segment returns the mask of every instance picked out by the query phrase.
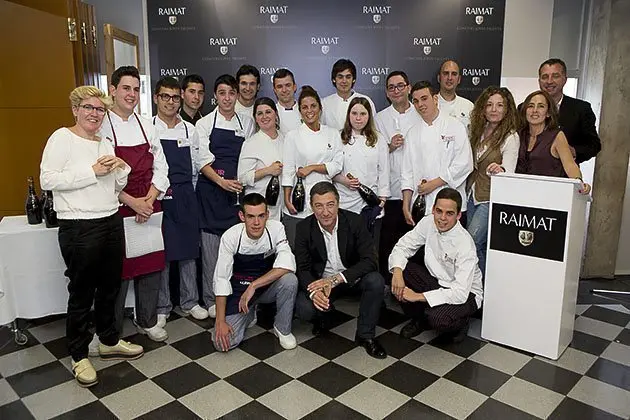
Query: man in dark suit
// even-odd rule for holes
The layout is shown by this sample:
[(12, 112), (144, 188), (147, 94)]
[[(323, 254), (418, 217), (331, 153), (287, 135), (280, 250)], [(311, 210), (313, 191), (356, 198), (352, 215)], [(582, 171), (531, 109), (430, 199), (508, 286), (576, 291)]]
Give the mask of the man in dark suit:
[(563, 95), (563, 88), (567, 80), (566, 65), (561, 59), (551, 58), (542, 63), (539, 68), (539, 88), (550, 94), (559, 109), (559, 124), (567, 139), (577, 164), (592, 159), (601, 149), (601, 143), (595, 127), (596, 118), (589, 103), (578, 99)]
[(387, 357), (386, 352), (375, 338), (375, 330), (384, 296), (384, 279), (377, 270), (377, 262), (376, 251), (371, 237), (361, 216), (352, 212), (339, 209), (339, 193), (333, 184), (323, 181), (314, 185), (310, 191), (311, 206), (314, 213), (299, 223), (296, 230), (295, 253), (300, 291), (296, 300), (296, 312), (299, 318), (314, 322), (313, 335), (320, 335), (327, 330), (327, 319), (332, 308), (332, 302), (341, 295), (353, 289), (362, 291), (355, 342), (365, 348), (370, 356), (382, 359)]

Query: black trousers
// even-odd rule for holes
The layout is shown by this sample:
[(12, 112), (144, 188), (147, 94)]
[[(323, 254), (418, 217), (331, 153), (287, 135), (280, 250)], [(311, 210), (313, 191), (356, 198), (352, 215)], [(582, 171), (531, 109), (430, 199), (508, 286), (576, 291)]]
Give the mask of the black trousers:
[[(359, 316), (357, 322), (357, 330), (356, 334), (358, 338), (370, 339), (375, 337), (375, 328), (379, 318), (384, 295), (384, 281), (382, 276), (378, 272), (374, 271), (364, 276), (353, 285), (341, 284), (333, 289), (329, 298), (330, 302), (332, 303), (341, 296), (352, 292), (358, 288), (361, 293), (359, 312)], [(323, 312), (316, 309), (305, 290), (299, 290), (296, 300), (296, 313), (297, 317), (305, 321), (315, 321), (319, 318), (327, 316), (327, 312)]]
[(59, 220), (59, 229), (58, 236), (61, 253), (67, 268), (65, 274), (70, 280), (68, 287), (69, 295), (67, 313), (66, 330), (69, 352), (75, 362), (87, 357), (89, 344), (93, 336), (88, 328), (91, 308), (94, 302), (96, 331), (102, 344), (114, 345), (118, 342), (119, 333), (115, 325), (115, 302), (121, 286), (122, 265), (124, 249), (123, 229), (122, 218), (117, 213), (106, 218), (77, 220)]
[(378, 250), (379, 270), (384, 279), (387, 284), (391, 284), (391, 275), (388, 270), (388, 259), (394, 246), (403, 235), (413, 228), (406, 224), (402, 208), (402, 200), (387, 200), (385, 206), (385, 214), (382, 220), (381, 232), (379, 242), (377, 242)]
[[(401, 302), (402, 309), (407, 316), (413, 319), (422, 321), (427, 323), (430, 328), (435, 330), (439, 333), (446, 333), (456, 331), (467, 325), (469, 318), (478, 310), (474, 293), (469, 293), (468, 299), (465, 303), (457, 305), (446, 304), (430, 307), (426, 302)], [(441, 287), (436, 278), (432, 276), (424, 265), (417, 264), (409, 261), (403, 273), (405, 285), (414, 291), (420, 293), (438, 289)]]

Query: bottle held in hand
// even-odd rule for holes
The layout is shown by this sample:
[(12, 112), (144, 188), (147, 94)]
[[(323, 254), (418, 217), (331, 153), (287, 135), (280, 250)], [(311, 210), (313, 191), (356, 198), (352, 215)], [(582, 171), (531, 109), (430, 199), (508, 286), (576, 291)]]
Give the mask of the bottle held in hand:
[[(411, 213), (413, 221), (417, 224), (425, 215), (426, 209), (426, 198), (424, 194), (419, 194), (414, 201), (412, 206)], [(426, 179), (421, 181), (422, 184), (426, 183)]]
[[(370, 188), (360, 183), (357, 190), (362, 198), (366, 203), (369, 207), (376, 206), (380, 206), (381, 201), (374, 191)], [(355, 179), (351, 173), (349, 173), (345, 176), (349, 179)]]
[(275, 206), (277, 203), (278, 198), (280, 194), (280, 182), (278, 176), (272, 176), (267, 186), (266, 191), (265, 197), (268, 205)]
[(305, 201), (305, 189), (303, 184), (303, 180), (301, 177), (297, 177), (297, 182), (294, 188), (293, 188), (291, 200), (292, 204), (295, 208), (298, 213), (304, 211)]
[(42, 209), (40, 201), (36, 194), (35, 189), (33, 177), (29, 176), (27, 179), (28, 188), (26, 201), (25, 204), (25, 209), (27, 217), (28, 223), (34, 225), (42, 223)]
[(47, 228), (51, 228), (58, 227), (57, 213), (54, 209), (53, 204), (53, 198), (52, 191), (42, 191), (42, 214)]

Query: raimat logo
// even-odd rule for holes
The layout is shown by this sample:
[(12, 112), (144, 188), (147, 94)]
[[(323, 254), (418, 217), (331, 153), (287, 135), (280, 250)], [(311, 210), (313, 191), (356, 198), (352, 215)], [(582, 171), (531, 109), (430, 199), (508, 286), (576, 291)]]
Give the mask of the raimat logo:
[(494, 7), (465, 7), (465, 15), (475, 15), (475, 21), (477, 25), (481, 25), (484, 21), (484, 16), (492, 16)]
[(371, 76), (371, 80), (374, 85), (376, 85), (381, 81), (381, 76), (385, 77), (390, 72), (389, 67), (361, 67), (361, 75), (367, 76)]
[(269, 14), (270, 21), (274, 24), (278, 22), (280, 14), (287, 14), (288, 7), (286, 4), (281, 6), (260, 6), (259, 10), (259, 14)]
[(423, 46), (423, 53), (426, 55), (430, 55), (432, 51), (432, 46), (440, 46), (442, 38), (440, 37), (413, 37), (413, 46)]
[(170, 76), (174, 77), (185, 76), (187, 75), (187, 68), (161, 68), (160, 71), (160, 76), (163, 77)]
[(260, 67), (260, 72), (261, 76), (265, 75), (269, 77), (269, 79), (273, 85), (273, 76), (275, 72), (279, 69), (284, 67)]
[(229, 50), (229, 46), (236, 46), (238, 41), (238, 37), (209, 37), (209, 46), (219, 46), (219, 50), (222, 55), (226, 55)]
[(339, 45), (339, 37), (336, 36), (332, 37), (311, 37), (311, 45), (321, 45), (321, 52), (326, 55), (330, 50), (330, 45)]
[(177, 16), (184, 16), (186, 11), (186, 7), (173, 7), (169, 8), (158, 8), (158, 16), (168, 16), (168, 20), (171, 25), (175, 25), (177, 21)]
[(488, 77), (490, 72), (490, 68), (477, 68), (473, 69), (464, 68), (462, 71), (462, 76), (470, 76), (472, 84), (475, 86), (479, 85), (480, 81), (481, 81), (481, 77)]
[(379, 24), (382, 20), (382, 15), (386, 15), (390, 14), (391, 10), (391, 6), (362, 6), (362, 14), (372, 14), (372, 19), (375, 24)]

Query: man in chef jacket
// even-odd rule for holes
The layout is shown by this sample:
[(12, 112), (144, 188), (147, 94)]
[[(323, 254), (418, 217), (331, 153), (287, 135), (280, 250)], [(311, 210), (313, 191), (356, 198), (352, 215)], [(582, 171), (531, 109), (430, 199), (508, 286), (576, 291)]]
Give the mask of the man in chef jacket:
[(235, 106), (235, 111), (241, 114), (246, 115), (251, 118), (254, 118), (253, 113), (254, 102), (260, 89), (260, 71), (255, 67), (248, 64), (243, 64), (238, 70), (236, 74), (236, 78), (238, 85), (238, 97)]
[(438, 105), (441, 111), (459, 120), (467, 129), (470, 124), (470, 113), (475, 105), (471, 101), (456, 94), (456, 91), (461, 81), (461, 76), (459, 64), (453, 60), (447, 60), (442, 63), (438, 76), (438, 80), (440, 87), (438, 98)]
[(274, 74), (272, 79), (274, 92), (278, 101), (277, 104), (278, 115), (280, 122), (280, 131), (285, 135), (290, 131), (298, 128), (301, 123), (301, 117), (297, 102), (294, 97), (297, 87), (293, 73), (289, 69), (283, 68), (277, 70)]

